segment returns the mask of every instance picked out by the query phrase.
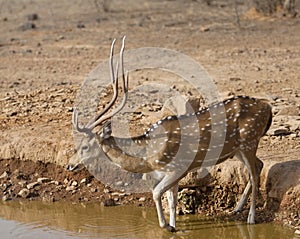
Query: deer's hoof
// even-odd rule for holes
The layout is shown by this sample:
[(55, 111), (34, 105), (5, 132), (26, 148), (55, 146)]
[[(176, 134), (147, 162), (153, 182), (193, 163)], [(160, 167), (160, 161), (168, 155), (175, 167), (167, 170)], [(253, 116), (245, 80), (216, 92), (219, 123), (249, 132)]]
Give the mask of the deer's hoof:
[(165, 227), (168, 231), (173, 233), (176, 232), (176, 231), (175, 227), (171, 226), (170, 226), (168, 223), (166, 227)]

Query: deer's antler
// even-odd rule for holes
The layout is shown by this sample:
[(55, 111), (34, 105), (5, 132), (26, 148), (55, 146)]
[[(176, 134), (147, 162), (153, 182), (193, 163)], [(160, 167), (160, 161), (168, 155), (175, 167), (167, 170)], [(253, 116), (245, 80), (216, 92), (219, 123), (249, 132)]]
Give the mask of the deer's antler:
[[(114, 68), (113, 55), (114, 57), (114, 47), (116, 39), (113, 40), (111, 45), (110, 58), (111, 82), (113, 89), (113, 96), (111, 100), (99, 114), (92, 120), (82, 127), (78, 126), (78, 114), (77, 109), (74, 109), (72, 122), (74, 127), (78, 132), (89, 133), (96, 127), (102, 124), (106, 120), (112, 117), (116, 114), (123, 108), (125, 104), (127, 99), (128, 87), (128, 78), (129, 80), (128, 72), (124, 73), (124, 65), (123, 58), (125, 46), (125, 42), (126, 36), (124, 36), (122, 40), (122, 44), (120, 52), (120, 60), (116, 64), (116, 71)], [(111, 108), (115, 103), (118, 97), (118, 84), (119, 76), (118, 78), (119, 66), (119, 62), (120, 62), (122, 78), (122, 86), (124, 95), (121, 104), (114, 109), (110, 114), (106, 114)]]

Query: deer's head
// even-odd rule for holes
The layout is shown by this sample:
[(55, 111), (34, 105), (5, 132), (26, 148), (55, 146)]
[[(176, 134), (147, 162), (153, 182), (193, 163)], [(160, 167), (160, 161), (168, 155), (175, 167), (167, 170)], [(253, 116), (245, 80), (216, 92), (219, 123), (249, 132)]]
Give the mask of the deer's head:
[[(111, 118), (116, 114), (123, 108), (125, 104), (127, 99), (128, 87), (128, 72), (125, 76), (124, 71), (123, 56), (125, 45), (125, 35), (122, 41), (122, 46), (120, 52), (120, 60), (116, 65), (116, 70), (114, 70), (113, 62), (113, 58), (114, 46), (115, 40), (113, 40), (111, 47), (110, 59), (111, 77), (113, 92), (113, 96), (111, 100), (101, 112), (94, 118), (84, 126), (79, 126), (78, 119), (78, 112), (76, 108), (74, 109), (72, 119), (72, 123), (74, 128), (76, 132), (83, 135), (82, 139), (78, 146), (75, 150), (75, 154), (71, 157), (69, 162), (67, 166), (67, 170), (72, 171), (76, 171), (83, 168), (84, 165), (89, 161), (97, 159), (100, 155), (99, 145), (101, 145), (105, 139), (106, 140), (111, 137), (112, 132), (111, 123)], [(113, 111), (108, 112), (114, 105), (118, 97), (118, 67), (120, 61), (122, 79), (123, 97), (120, 104), (112, 110)], [(97, 132), (94, 132), (96, 127), (97, 127)]]

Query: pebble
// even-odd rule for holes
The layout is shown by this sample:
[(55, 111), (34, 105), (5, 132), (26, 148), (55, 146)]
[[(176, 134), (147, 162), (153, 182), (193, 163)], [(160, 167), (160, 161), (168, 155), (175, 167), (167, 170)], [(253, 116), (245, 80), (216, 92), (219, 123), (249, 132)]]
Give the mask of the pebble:
[(75, 186), (67, 186), (66, 189), (66, 191), (71, 191), (75, 190)]
[(78, 186), (78, 182), (74, 180), (71, 185), (72, 186), (77, 187)]
[(0, 177), (0, 179), (2, 179), (8, 177), (8, 175), (9, 175), (7, 171), (4, 171)]
[(80, 22), (77, 24), (77, 28), (81, 29), (84, 28), (85, 28), (85, 24), (84, 24)]
[(138, 201), (141, 202), (145, 202), (146, 200), (146, 198), (145, 197), (141, 197), (141, 199), (140, 197)]
[(207, 26), (204, 26), (200, 27), (200, 31), (202, 32), (205, 32), (210, 31), (210, 28)]
[(35, 187), (41, 183), (37, 182), (32, 182), (34, 183), (29, 183), (26, 187), (28, 188), (26, 189), (31, 189)]
[(5, 192), (11, 185), (12, 184), (8, 184), (4, 183), (0, 185), (0, 187), (3, 187), (3, 190), (1, 191)]
[(91, 192), (93, 193), (97, 192), (97, 188), (91, 188)]
[(51, 182), (51, 179), (44, 177), (42, 178), (38, 178), (37, 181), (39, 183), (44, 183)]
[(55, 180), (52, 180), (48, 183), (52, 184), (56, 184), (54, 185), (58, 186), (60, 185), (60, 182)]
[(182, 189), (180, 193), (183, 194), (191, 195), (195, 193), (195, 190), (186, 188), (183, 189), (183, 191)]
[(85, 184), (87, 181), (86, 177), (85, 179), (84, 177), (80, 182), (80, 184)]
[(123, 186), (123, 182), (121, 181), (117, 181), (115, 184), (115, 186)]
[(27, 183), (25, 180), (22, 180), (17, 183), (22, 187), (25, 187)]
[(295, 232), (295, 234), (300, 236), (300, 229), (297, 229)]
[(11, 199), (8, 195), (4, 195), (2, 198), (2, 201), (7, 201), (11, 200)]
[(108, 206), (116, 206), (116, 203), (113, 199), (109, 198), (111, 199), (107, 199), (102, 203), (100, 204), (107, 207)]
[(56, 40), (58, 40), (56, 41), (62, 40), (66, 38), (62, 35), (58, 36)]
[(280, 127), (278, 128), (270, 129), (269, 131), (269, 135), (273, 136), (277, 136), (288, 135), (291, 133), (290, 130), (284, 127)]
[(33, 23), (29, 22), (24, 24), (19, 28), (24, 31), (26, 30), (35, 29), (36, 27), (37, 26)]
[(23, 188), (25, 189), (21, 189), (18, 194), (18, 196), (22, 197), (23, 198), (27, 198), (29, 196), (30, 192), (27, 188)]
[(39, 19), (39, 17), (37, 13), (34, 13), (27, 15), (27, 19), (30, 21), (34, 21)]

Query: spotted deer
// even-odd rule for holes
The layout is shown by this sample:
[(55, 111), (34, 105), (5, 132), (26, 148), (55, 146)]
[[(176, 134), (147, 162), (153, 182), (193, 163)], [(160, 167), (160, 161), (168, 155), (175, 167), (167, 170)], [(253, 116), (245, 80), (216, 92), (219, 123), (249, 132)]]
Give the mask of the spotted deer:
[[(235, 156), (244, 163), (249, 173), (250, 178), (238, 203), (233, 212), (241, 211), (247, 201), (248, 197), (252, 194), (247, 222), (251, 224), (255, 223), (255, 210), (259, 179), (263, 164), (261, 160), (256, 156), (259, 140), (269, 129), (272, 119), (271, 107), (266, 100), (253, 98), (246, 96), (237, 96), (212, 105), (207, 108), (191, 114), (168, 116), (156, 122), (142, 135), (130, 138), (120, 138), (112, 136), (111, 119), (125, 106), (128, 92), (128, 73), (124, 75), (123, 57), (125, 40), (124, 36), (120, 53), (120, 63), (122, 80), (123, 96), (119, 105), (114, 106), (118, 96), (118, 63), (115, 70), (113, 64), (114, 40), (111, 46), (110, 62), (112, 86), (114, 91), (112, 99), (102, 111), (97, 116), (84, 126), (78, 126), (78, 112), (74, 108), (72, 121), (74, 129), (84, 135), (83, 139), (76, 152), (70, 160), (67, 169), (74, 171), (82, 167), (82, 162), (90, 157), (96, 148), (101, 148), (109, 160), (125, 170), (135, 173), (149, 173), (163, 168), (167, 168), (161, 175), (159, 182), (154, 186), (152, 192), (157, 211), (160, 228), (165, 228), (171, 232), (175, 232), (178, 182), (189, 172), (200, 167), (213, 165), (221, 163), (227, 159)], [(138, 155), (131, 155), (123, 151), (120, 146), (120, 142), (131, 144), (132, 143), (146, 147), (148, 154)], [(170, 210), (170, 219), (168, 224), (164, 216), (161, 198), (166, 191)], [(223, 134), (224, 139), (221, 144), (209, 145), (212, 138)], [(181, 160), (192, 154), (192, 158), (183, 171), (180, 167)], [(206, 158), (209, 153), (216, 150), (220, 152), (214, 159)], [(220, 124), (224, 125), (223, 129), (215, 126)], [(181, 159), (175, 160), (178, 154)], [(213, 121), (213, 117), (217, 117), (217, 121)], [(194, 132), (193, 136), (186, 132)], [(222, 113), (224, 117), (218, 118)]]

